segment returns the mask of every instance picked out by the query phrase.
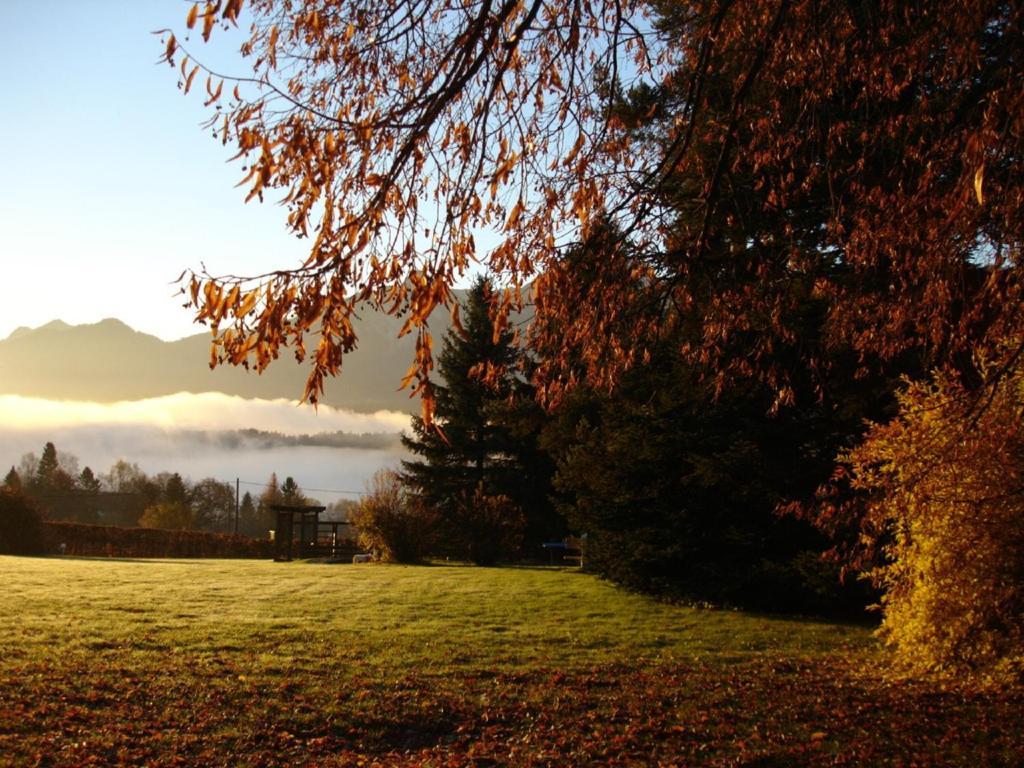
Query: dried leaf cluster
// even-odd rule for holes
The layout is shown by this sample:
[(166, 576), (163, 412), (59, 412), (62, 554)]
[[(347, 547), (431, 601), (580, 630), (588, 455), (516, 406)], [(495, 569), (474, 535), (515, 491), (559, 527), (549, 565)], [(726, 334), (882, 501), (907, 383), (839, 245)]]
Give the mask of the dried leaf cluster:
[[(867, 360), (922, 349), (934, 362), (964, 361), (971, 351), (1012, 334), (1018, 323), (1024, 124), (1021, 82), (1022, 10), (1015, 2), (852, 3), (787, 0), (665, 2), (549, 0), (391, 0), (387, 2), (250, 0), (251, 34), (241, 50), (252, 66), (227, 96), (223, 78), (207, 73), (206, 101), (215, 111), (210, 124), (222, 141), (237, 147), (249, 198), (282, 193), (291, 229), (312, 241), (305, 264), (249, 279), (194, 274), (186, 279), (189, 300), (215, 332), (214, 361), (265, 367), (288, 344), (304, 359), (306, 331), (319, 332), (306, 394), (313, 401), (357, 342), (353, 314), (365, 304), (406, 318), (403, 333), (417, 334), (416, 358), (405, 381), (431, 414), (429, 313), (453, 304), (452, 285), (479, 260), (507, 285), (493, 308), (498, 331), (532, 279), (538, 315), (560, 321), (537, 329), (535, 343), (559, 353), (544, 370), (552, 400), (572, 384), (573, 370), (603, 384), (645, 357), (650, 333), (681, 313), (695, 319), (701, 334), (680, 351), (716, 372), (767, 375), (784, 405), (793, 395), (772, 351), (800, 334), (790, 315), (801, 294), (811, 292), (827, 306), (828, 342), (850, 343)], [(565, 249), (611, 221), (632, 250), (627, 260), (614, 250), (580, 290)], [(194, 5), (185, 22), (208, 39), (219, 24), (238, 23), (244, 0)], [(179, 66), (186, 91), (203, 68), (169, 31), (164, 57)], [(619, 107), (643, 91), (656, 94), (642, 115)], [(500, 232), (501, 243), (484, 255), (475, 240), (486, 230)]]
[[(304, 332), (314, 328), (319, 334), (306, 394), (313, 401), (357, 340), (352, 321), (357, 305), (365, 304), (407, 318), (401, 333), (417, 333), (416, 359), (406, 381), (429, 409), (432, 350), (426, 319), (437, 306), (454, 306), (451, 287), (479, 258), (474, 234), (486, 229), (500, 231), (505, 239), (486, 257), (489, 266), (512, 280), (495, 313), (499, 326), (509, 306), (522, 304), (520, 285), (556, 253), (563, 230), (580, 231), (610, 195), (594, 181), (598, 144), (627, 166), (634, 161), (621, 131), (602, 117), (601, 87), (628, 65), (634, 78), (659, 66), (648, 46), (649, 28), (635, 2), (607, 6), (574, 2), (317, 2), (287, 3), (257, 0), (248, 5), (254, 21), (242, 54), (252, 62), (252, 75), (238, 79), (230, 98), (224, 98), (223, 79), (209, 74), (205, 93), (217, 110), (210, 124), (222, 141), (236, 145), (250, 199), (282, 191), (291, 229), (311, 239), (310, 256), (300, 267), (250, 279), (193, 275), (186, 279), (189, 301), (215, 332), (214, 361), (265, 367), (286, 344), (304, 358)], [(207, 39), (218, 23), (237, 23), (242, 2), (194, 5), (186, 21)], [(201, 66), (168, 31), (164, 58), (180, 67), (183, 88), (188, 92)]]

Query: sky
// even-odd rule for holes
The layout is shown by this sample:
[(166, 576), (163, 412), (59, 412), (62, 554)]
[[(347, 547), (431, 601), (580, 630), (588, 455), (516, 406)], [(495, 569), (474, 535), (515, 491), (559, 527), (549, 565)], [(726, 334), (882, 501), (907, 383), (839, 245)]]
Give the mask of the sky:
[[(3, 75), (0, 145), (5, 149), (0, 171), (0, 340), (20, 326), (38, 327), (56, 319), (79, 325), (114, 316), (136, 329), (170, 341), (200, 332), (174, 283), (183, 270), (205, 267), (213, 274), (256, 274), (301, 263), (308, 246), (285, 229), (285, 212), (272, 201), (244, 203), (240, 164), (227, 162), (233, 153), (199, 126), (210, 114), (202, 105), (202, 82), (186, 97), (177, 89), (178, 71), (159, 61), (164, 48), (154, 30), (170, 27), (183, 39), (190, 0), (0, 0), (0, 71)], [(288, 432), (348, 431), (399, 431), (409, 420), (404, 414), (359, 415), (321, 408), (318, 412), (283, 401), (247, 401), (223, 395), (188, 395), (110, 406), (0, 397), (0, 466), (6, 467), (50, 439), (100, 472), (121, 456), (139, 463), (147, 472), (178, 471), (195, 479), (209, 475), (262, 483), (271, 471), (294, 476), (303, 487), (358, 490), (377, 468), (396, 464), (397, 452), (324, 448), (225, 450), (188, 442), (181, 430), (257, 427)], [(187, 44), (203, 61), (226, 73), (247, 73), (238, 52), (247, 24), (234, 34), (219, 31), (206, 46), (197, 35)], [(320, 493), (318, 497), (331, 501), (338, 494)]]
[[(136, 329), (169, 340), (200, 332), (173, 283), (184, 269), (205, 266), (213, 273), (253, 274), (301, 262), (306, 245), (286, 232), (283, 210), (270, 201), (244, 203), (239, 164), (226, 163), (232, 153), (199, 127), (206, 115), (198, 87), (185, 97), (177, 88), (177, 71), (157, 62), (163, 50), (155, 30), (169, 26), (184, 34), (184, 18), (192, 3), (179, 0), (3, 0), (3, 22), (0, 26), (0, 69), (4, 74), (0, 145), (6, 148), (0, 170), (0, 281), (0, 340), (20, 326), (37, 327), (57, 318), (76, 325), (116, 316)], [(208, 61), (235, 72), (245, 72), (237, 51), (242, 33), (216, 35), (209, 46), (195, 37), (190, 44)]]

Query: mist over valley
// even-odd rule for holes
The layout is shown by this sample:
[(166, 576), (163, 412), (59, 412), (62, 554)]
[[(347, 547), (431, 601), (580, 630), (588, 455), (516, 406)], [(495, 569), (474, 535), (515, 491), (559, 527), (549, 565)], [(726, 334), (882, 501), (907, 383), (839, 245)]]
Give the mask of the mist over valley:
[[(330, 382), (319, 409), (299, 402), (308, 370), (285, 354), (262, 374), (228, 366), (208, 367), (210, 336), (205, 332), (171, 342), (138, 332), (115, 318), (84, 325), (69, 325), (58, 320), (37, 328), (19, 328), (0, 342), (0, 467), (17, 467), (24, 453), (39, 453), (46, 442), (53, 442), (62, 454), (71, 454), (99, 475), (120, 459), (135, 463), (147, 473), (178, 472), (194, 481), (206, 477), (264, 483), (273, 471), (280, 477), (292, 476), (304, 488), (362, 490), (367, 479), (380, 467), (396, 467), (403, 454), (398, 437), (420, 404), (397, 389), (411, 354), (411, 338), (398, 339), (393, 319), (367, 312), (360, 322), (360, 347), (345, 360), (342, 376)], [(318, 491), (311, 494), (325, 503), (353, 495)], [(440, 314), (435, 324), (440, 334), (447, 325)]]

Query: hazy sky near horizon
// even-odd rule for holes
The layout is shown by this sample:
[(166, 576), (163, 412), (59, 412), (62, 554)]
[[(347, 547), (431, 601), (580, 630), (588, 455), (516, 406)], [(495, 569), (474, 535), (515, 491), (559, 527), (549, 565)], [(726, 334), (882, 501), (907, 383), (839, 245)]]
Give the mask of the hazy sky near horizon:
[(262, 430), (291, 435), (339, 431), (351, 433), (397, 433), (410, 428), (409, 414), (383, 410), (372, 413), (358, 413), (322, 404), (316, 409), (307, 404), (285, 399), (244, 398), (219, 392), (181, 393), (140, 400), (105, 403), (57, 400), (0, 394), (0, 424), (6, 432), (18, 430), (43, 430), (60, 427), (105, 427), (144, 426), (162, 429), (185, 430), (235, 430), (255, 426)]
[[(214, 273), (252, 274), (300, 262), (306, 245), (285, 231), (283, 210), (272, 202), (243, 204), (244, 190), (233, 188), (242, 175), (239, 164), (226, 162), (232, 153), (198, 126), (208, 113), (202, 106), (202, 83), (186, 97), (176, 87), (178, 71), (157, 62), (162, 52), (161, 40), (150, 32), (167, 26), (184, 33), (184, 18), (191, 4), (180, 0), (6, 0), (0, 34), (0, 71), (4, 72), (3, 118), (0, 122), (0, 141), (7, 151), (0, 175), (0, 252), (4, 290), (0, 310), (0, 339), (19, 326), (36, 327), (56, 318), (76, 325), (115, 316), (137, 329), (169, 340), (200, 332), (172, 283), (184, 269), (205, 265)], [(204, 59), (234, 72), (245, 72), (236, 50), (244, 35), (240, 32), (216, 35), (208, 47), (196, 35), (190, 44)]]
[(88, 466), (98, 473), (106, 472), (119, 458), (137, 464), (149, 474), (175, 470), (194, 482), (209, 476), (228, 482), (238, 478), (247, 484), (244, 490), (257, 491), (273, 471), (282, 479), (291, 476), (321, 502), (353, 497), (364, 489), (372, 474), (382, 468), (394, 468), (409, 454), (398, 444), (385, 448), (267, 445), (261, 440), (243, 440), (229, 447), (205, 435), (254, 427), (264, 431), (293, 435), (334, 431), (395, 434), (409, 428), (409, 415), (384, 411), (365, 415), (321, 405), (317, 412), (288, 400), (245, 399), (220, 393), (181, 393), (148, 400), (102, 404), (0, 395), (0, 478), (12, 466), (17, 467), (25, 453), (41, 454), (45, 442), (54, 442), (59, 452), (75, 455), (81, 467)]

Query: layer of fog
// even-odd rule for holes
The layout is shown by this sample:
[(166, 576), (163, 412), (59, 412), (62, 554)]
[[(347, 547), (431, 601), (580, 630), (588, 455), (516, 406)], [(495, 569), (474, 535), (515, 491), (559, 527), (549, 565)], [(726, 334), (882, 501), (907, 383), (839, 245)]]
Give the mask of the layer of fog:
[(47, 441), (54, 442), (59, 452), (75, 454), (81, 467), (90, 466), (97, 475), (105, 472), (120, 458), (136, 464), (147, 473), (176, 472), (194, 481), (211, 476), (224, 481), (242, 480), (242, 490), (258, 491), (273, 471), (281, 480), (290, 475), (308, 494), (325, 502), (354, 497), (378, 468), (397, 466), (404, 453), (397, 439), (374, 448), (274, 445), (272, 441), (217, 435), (224, 431), (252, 429), (293, 435), (343, 431), (354, 433), (398, 433), (409, 426), (409, 416), (391, 412), (359, 414), (323, 406), (316, 410), (284, 400), (251, 400), (217, 393), (181, 394), (154, 399), (110, 404), (57, 401), (0, 395), (0, 469), (17, 466), (23, 454), (33, 452), (38, 456)]
[(60, 401), (0, 394), (0, 424), (6, 429), (44, 429), (50, 427), (125, 425), (141, 425), (168, 429), (227, 430), (251, 428), (288, 434), (340, 431), (359, 433), (368, 432), (398, 432), (409, 426), (409, 415), (388, 411), (364, 414), (323, 406), (317, 408), (284, 399), (266, 400), (250, 399), (214, 392), (197, 394), (184, 393), (142, 400), (111, 403)]

